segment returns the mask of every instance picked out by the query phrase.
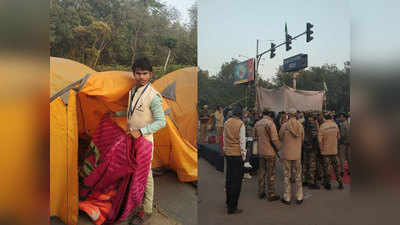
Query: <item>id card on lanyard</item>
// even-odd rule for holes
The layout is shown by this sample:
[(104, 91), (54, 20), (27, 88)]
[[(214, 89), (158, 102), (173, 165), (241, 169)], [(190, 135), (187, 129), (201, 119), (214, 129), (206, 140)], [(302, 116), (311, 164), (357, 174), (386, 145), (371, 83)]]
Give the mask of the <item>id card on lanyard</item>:
[(132, 91), (131, 94), (128, 109), (129, 109), (128, 112), (128, 122), (133, 115), (136, 109), (136, 107), (139, 101), (150, 84), (150, 82), (148, 82), (141, 93), (140, 94), (138, 98), (135, 103), (133, 108), (130, 106), (132, 106), (132, 102), (135, 95), (137, 91), (137, 90), (136, 88), (135, 93), (132, 94)]

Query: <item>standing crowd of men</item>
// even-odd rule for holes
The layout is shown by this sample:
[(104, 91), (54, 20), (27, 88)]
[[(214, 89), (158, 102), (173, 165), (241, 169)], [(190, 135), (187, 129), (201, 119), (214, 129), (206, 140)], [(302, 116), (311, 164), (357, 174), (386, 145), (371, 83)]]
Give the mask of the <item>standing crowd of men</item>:
[[(250, 113), (239, 106), (223, 108), (219, 106), (214, 114), (210, 114), (207, 105), (200, 112), (200, 142), (207, 142), (207, 133), (209, 128), (215, 126), (216, 132), (216, 141), (220, 140), (222, 134), (222, 143), (226, 166), (226, 202), (229, 215), (243, 212), (237, 206), (245, 170), (245, 162), (250, 162), (254, 173), (258, 173), (258, 197), (270, 201), (281, 200), (284, 204), (291, 205), (292, 195), (292, 183), (296, 191), (294, 197), (297, 204), (303, 204), (303, 186), (308, 186), (309, 189), (320, 189), (320, 183), (327, 190), (331, 190), (331, 175), (330, 168), (333, 167), (338, 189), (343, 189), (343, 179), (345, 171), (350, 175), (350, 140), (349, 136), (350, 126), (350, 116), (343, 112), (338, 115), (333, 112), (301, 112), (294, 109), (290, 109), (275, 116), (275, 112), (265, 109), (258, 114), (254, 109)], [(282, 165), (284, 173), (283, 183), (284, 188), (282, 197), (276, 194), (275, 185), (276, 165)], [(346, 171), (344, 167), (346, 160), (348, 167)]]

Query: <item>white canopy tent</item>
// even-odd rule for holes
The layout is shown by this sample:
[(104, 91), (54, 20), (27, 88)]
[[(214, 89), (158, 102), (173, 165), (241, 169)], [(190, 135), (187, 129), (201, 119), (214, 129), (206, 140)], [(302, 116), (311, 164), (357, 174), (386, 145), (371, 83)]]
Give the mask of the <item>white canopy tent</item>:
[(322, 111), (323, 102), (325, 91), (307, 91), (294, 89), (289, 87), (285, 85), (277, 89), (269, 89), (257, 87), (256, 89), (258, 106), (260, 110), (261, 109), (267, 108), (272, 111), (278, 112), (287, 110), (291, 108), (302, 111), (310, 111), (308, 110), (317, 111)]

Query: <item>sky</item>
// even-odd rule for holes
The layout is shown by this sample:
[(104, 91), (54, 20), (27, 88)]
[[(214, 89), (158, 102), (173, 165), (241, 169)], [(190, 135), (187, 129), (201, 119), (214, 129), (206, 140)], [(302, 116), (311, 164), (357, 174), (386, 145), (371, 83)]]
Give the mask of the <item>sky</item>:
[(273, 77), (285, 58), (301, 53), (308, 54), (308, 66), (319, 66), (325, 64), (336, 64), (339, 68), (343, 68), (343, 62), (350, 60), (350, 7), (349, 2), (345, 0), (326, 1), (316, 0), (300, 1), (296, 0), (276, 1), (254, 0), (250, 1), (246, 0), (217, 0), (199, 0), (198, 53), (198, 65), (203, 70), (208, 70), (211, 75), (217, 75), (223, 62), (230, 62), (232, 58), (244, 61), (248, 57), (256, 57), (256, 39), (260, 40), (259, 53), (269, 49), (271, 39), (276, 44), (282, 43), (285, 37), (284, 26), (287, 21), (289, 35), (294, 36), (305, 31), (307, 22), (311, 22), (314, 26), (313, 40), (307, 44), (305, 34), (293, 42), (291, 51), (286, 51), (285, 46), (277, 48), (275, 58), (269, 59), (269, 52), (263, 56), (259, 67), (259, 73), (262, 79), (269, 79)]
[(357, 65), (357, 67), (377, 66), (381, 69), (389, 69), (394, 68), (398, 71), (400, 66), (399, 62), (400, 52), (400, 30), (398, 29), (400, 1), (396, 0), (366, 1), (360, 0), (350, 0), (351, 14), (351, 49), (352, 65)]
[(162, 0), (159, 2), (164, 3), (168, 6), (172, 6), (176, 8), (179, 11), (181, 20), (184, 24), (189, 23), (190, 20), (188, 10), (195, 2), (195, 0)]

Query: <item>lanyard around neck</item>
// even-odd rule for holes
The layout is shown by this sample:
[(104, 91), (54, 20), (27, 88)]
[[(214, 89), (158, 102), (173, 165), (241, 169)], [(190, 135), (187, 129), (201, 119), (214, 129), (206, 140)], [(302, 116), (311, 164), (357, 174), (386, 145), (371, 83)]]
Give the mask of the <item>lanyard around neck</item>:
[(150, 84), (150, 82), (148, 82), (142, 91), (135, 103), (134, 107), (132, 108), (131, 109), (132, 103), (132, 101), (138, 89), (135, 90), (135, 93), (131, 94), (130, 99), (129, 110), (128, 115), (128, 119), (132, 118), (134, 112), (138, 103), (138, 102)]

